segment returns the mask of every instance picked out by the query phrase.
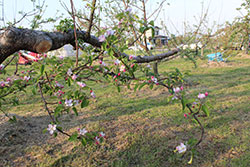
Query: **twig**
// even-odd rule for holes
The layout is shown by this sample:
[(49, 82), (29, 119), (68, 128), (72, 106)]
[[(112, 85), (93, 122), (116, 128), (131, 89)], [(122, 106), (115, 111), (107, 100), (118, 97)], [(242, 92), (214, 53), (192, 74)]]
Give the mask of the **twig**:
[(204, 134), (205, 130), (204, 132), (204, 127), (203, 126), (199, 120), (196, 115), (199, 114), (200, 108), (201, 110), (201, 104), (198, 111), (194, 113), (191, 108), (189, 104), (186, 105), (189, 110), (192, 114), (193, 118), (197, 121), (201, 129), (201, 135), (199, 140), (194, 147), (198, 146), (202, 141)]
[(91, 29), (93, 24), (94, 17), (94, 13), (96, 8), (96, 0), (93, 0), (92, 3), (92, 7), (90, 16), (88, 29), (87, 32), (87, 38), (90, 38)]
[(71, 3), (72, 15), (74, 26), (74, 32), (75, 40), (76, 54), (76, 68), (78, 65), (78, 43), (76, 29), (75, 17), (74, 12), (74, 7), (73, 0), (70, 0)]
[(15, 59), (16, 55), (13, 55), (13, 56), (9, 62), (7, 63), (6, 64), (2, 70), (4, 69)]

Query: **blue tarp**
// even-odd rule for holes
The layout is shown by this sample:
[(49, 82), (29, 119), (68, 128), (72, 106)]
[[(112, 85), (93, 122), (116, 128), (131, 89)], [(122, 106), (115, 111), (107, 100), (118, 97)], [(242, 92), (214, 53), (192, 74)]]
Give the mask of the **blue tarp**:
[(216, 61), (220, 62), (223, 61), (222, 54), (220, 52), (216, 52), (218, 53), (215, 53), (207, 55), (209, 61)]

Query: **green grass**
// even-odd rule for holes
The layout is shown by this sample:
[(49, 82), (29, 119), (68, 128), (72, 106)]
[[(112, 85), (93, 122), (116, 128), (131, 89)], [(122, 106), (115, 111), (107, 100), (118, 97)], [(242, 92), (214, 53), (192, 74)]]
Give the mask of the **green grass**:
[[(99, 146), (95, 145), (83, 147), (77, 142), (68, 142), (64, 136), (59, 135), (56, 139), (47, 134), (42, 134), (42, 130), (47, 127), (50, 120), (43, 108), (43, 104), (39, 97), (31, 94), (31, 90), (28, 90), (28, 96), (23, 93), (15, 95), (20, 98), (20, 105), (16, 106), (4, 106), (9, 113), (17, 115), (18, 121), (16, 124), (11, 124), (0, 114), (0, 166), (85, 166), (146, 167), (156, 167), (167, 166), (172, 167), (181, 166), (187, 166), (190, 156), (189, 154), (184, 155), (183, 157), (173, 152), (176, 146), (181, 142), (185, 142), (191, 137), (199, 137), (199, 129), (193, 124), (190, 125), (183, 115), (180, 104), (167, 102), (168, 92), (162, 88), (155, 88), (151, 90), (146, 87), (137, 93), (123, 88), (121, 93), (118, 93), (115, 87), (105, 84), (101, 84), (95, 87), (95, 91), (98, 97), (96, 101), (91, 101), (90, 106), (81, 110), (78, 117), (71, 114), (63, 117), (64, 122), (62, 126), (69, 132), (75, 131), (78, 127), (86, 126), (89, 130), (101, 129), (107, 134), (108, 138)], [(159, 67), (160, 72), (173, 70), (177, 67), (182, 71), (190, 71), (191, 75), (186, 78), (188, 89), (190, 96), (195, 96), (200, 92), (209, 91), (208, 101), (214, 106), (210, 109), (211, 113), (209, 118), (202, 120), (206, 131), (203, 142), (198, 147), (192, 166), (207, 167), (213, 166), (218, 167), (230, 166), (235, 167), (248, 167), (250, 163), (250, 119), (249, 115), (250, 107), (249, 103), (250, 97), (250, 56), (237, 57), (230, 58), (228, 63), (219, 64), (215, 63), (208, 65), (206, 60), (197, 60), (198, 68), (194, 68), (193, 64), (187, 61), (181, 59), (177, 59), (167, 62), (161, 63)], [(9, 71), (15, 67), (11, 66)]]

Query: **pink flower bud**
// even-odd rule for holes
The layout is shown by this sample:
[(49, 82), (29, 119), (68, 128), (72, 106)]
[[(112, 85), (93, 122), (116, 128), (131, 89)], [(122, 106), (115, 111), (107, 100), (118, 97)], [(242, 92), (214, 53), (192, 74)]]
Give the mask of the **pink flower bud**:
[(60, 102), (59, 100), (59, 104), (62, 104), (61, 100)]
[(182, 91), (184, 89), (182, 85), (180, 88)]
[(187, 114), (184, 114), (184, 117), (187, 118)]
[(208, 96), (208, 92), (205, 92), (205, 96)]
[(133, 68), (135, 64), (133, 64), (129, 67)]
[(118, 73), (118, 76), (122, 75), (120, 74), (122, 73)]

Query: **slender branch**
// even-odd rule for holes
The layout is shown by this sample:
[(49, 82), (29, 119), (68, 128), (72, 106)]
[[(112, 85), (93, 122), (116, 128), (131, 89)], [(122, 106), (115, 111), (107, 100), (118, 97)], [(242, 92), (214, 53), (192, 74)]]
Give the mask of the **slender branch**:
[(73, 0), (70, 0), (72, 12), (72, 16), (74, 25), (74, 31), (75, 41), (76, 55), (76, 68), (78, 65), (78, 42), (77, 38), (76, 25), (74, 11), (74, 7)]
[(92, 7), (90, 16), (88, 29), (87, 32), (87, 38), (90, 38), (91, 29), (93, 24), (94, 17), (94, 13), (96, 8), (96, 0), (93, 0), (92, 3)]
[(16, 55), (13, 55), (13, 56), (9, 62), (7, 63), (6, 64), (2, 70), (4, 69), (15, 59)]
[(39, 81), (38, 85), (40, 92), (41, 97), (44, 103), (44, 107), (45, 109), (48, 113), (50, 117), (53, 122), (53, 123), (57, 123), (56, 122), (49, 109), (47, 105), (47, 102), (44, 97), (41, 86), (41, 84)]
[(197, 117), (197, 113), (198, 115), (201, 107), (201, 104), (198, 111), (194, 113), (191, 108), (189, 104), (188, 104), (186, 105), (189, 110), (192, 114), (193, 118), (197, 121), (201, 129), (201, 135), (199, 141), (196, 143), (195, 148), (197, 146), (202, 142), (204, 134), (205, 130), (204, 132), (204, 127), (203, 126)]

